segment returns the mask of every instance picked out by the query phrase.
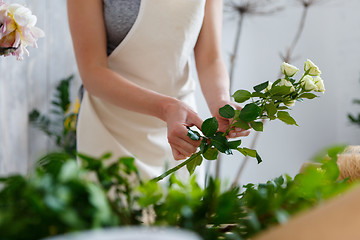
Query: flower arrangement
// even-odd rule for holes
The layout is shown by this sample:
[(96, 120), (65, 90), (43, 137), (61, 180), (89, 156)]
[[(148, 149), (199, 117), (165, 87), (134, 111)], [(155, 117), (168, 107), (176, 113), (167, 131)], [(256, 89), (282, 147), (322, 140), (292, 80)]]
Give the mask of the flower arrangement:
[(250, 92), (246, 90), (238, 90), (232, 95), (236, 103), (243, 103), (250, 100), (251, 102), (246, 104), (241, 110), (235, 110), (232, 106), (227, 105), (219, 109), (220, 116), (228, 119), (232, 119), (231, 123), (225, 132), (218, 132), (219, 123), (215, 117), (207, 119), (202, 123), (201, 130), (202, 134), (191, 129), (188, 130), (188, 136), (193, 140), (201, 140), (200, 151), (194, 154), (187, 160), (154, 179), (154, 181), (158, 181), (186, 165), (190, 174), (192, 174), (197, 166), (201, 165), (203, 158), (210, 160), (216, 160), (218, 156), (219, 152), (229, 155), (234, 151), (238, 151), (244, 155), (256, 158), (259, 164), (262, 160), (256, 150), (244, 147), (240, 147), (241, 140), (231, 141), (226, 137), (230, 131), (237, 127), (245, 130), (252, 128), (256, 131), (263, 131), (263, 120), (267, 119), (272, 120), (278, 119), (287, 124), (292, 125), (297, 125), (295, 119), (291, 117), (289, 113), (290, 107), (294, 106), (296, 101), (300, 102), (304, 99), (313, 99), (318, 96), (313, 92), (325, 92), (324, 83), (320, 76), (321, 71), (309, 58), (304, 65), (304, 72), (301, 78), (297, 81), (294, 77), (300, 69), (285, 62), (280, 66), (284, 77), (275, 81), (274, 83), (267, 81), (254, 87), (254, 92)]
[(37, 48), (36, 42), (40, 37), (44, 37), (44, 32), (35, 25), (37, 21), (37, 17), (32, 14), (31, 10), (19, 4), (8, 4), (0, 0), (0, 56), (6, 56), (11, 55), (16, 56), (18, 60), (22, 60), (25, 53), (28, 56), (30, 56), (26, 46), (31, 46)]

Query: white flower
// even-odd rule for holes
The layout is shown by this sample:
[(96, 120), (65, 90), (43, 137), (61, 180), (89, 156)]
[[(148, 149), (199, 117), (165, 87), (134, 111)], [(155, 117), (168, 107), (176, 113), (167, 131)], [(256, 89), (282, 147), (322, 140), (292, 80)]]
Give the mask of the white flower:
[(281, 79), (279, 83), (279, 86), (284, 86), (291, 87), (290, 90), (290, 92), (294, 92), (295, 90), (295, 89), (292, 83), (289, 81), (285, 79)]
[(295, 100), (290, 100), (288, 101), (283, 103), (286, 105), (286, 106), (291, 107), (295, 105)]
[(265, 88), (265, 92), (267, 92), (271, 90), (273, 83), (269, 81), (268, 84), (269, 85)]
[(285, 75), (289, 77), (291, 77), (295, 75), (299, 70), (298, 68), (285, 62), (283, 62), (281, 66), (281, 72)]
[(310, 91), (317, 90), (317, 86), (316, 86), (314, 81), (312, 77), (308, 75), (307, 75), (300, 81), (301, 85), (305, 91)]
[(319, 69), (311, 60), (307, 59), (306, 63), (305, 61), (304, 69), (306, 73), (307, 71), (309, 75), (314, 76), (318, 76), (322, 73), (321, 72)]
[(315, 91), (324, 93), (325, 91), (324, 83), (322, 78), (318, 76), (314, 78), (314, 81), (317, 88)]
[(26, 48), (28, 46), (37, 47), (36, 43), (37, 39), (44, 36), (44, 32), (40, 29), (35, 26), (37, 19), (35, 15), (32, 15), (31, 11), (27, 8), (21, 5), (17, 4), (9, 4), (2, 3), (0, 6), (0, 23), (2, 24), (0, 28), (0, 48), (12, 48), (16, 49), (12, 54), (16, 56), (20, 61), (23, 57), (24, 52), (28, 55), (30, 55)]

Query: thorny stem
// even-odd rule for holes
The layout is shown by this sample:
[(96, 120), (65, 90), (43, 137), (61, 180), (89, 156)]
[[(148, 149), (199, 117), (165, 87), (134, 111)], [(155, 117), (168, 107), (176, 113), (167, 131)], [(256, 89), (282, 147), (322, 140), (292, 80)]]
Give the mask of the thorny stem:
[(151, 181), (157, 182), (163, 179), (169, 175), (175, 172), (181, 168), (186, 165), (200, 155), (201, 155), (201, 152), (198, 152), (194, 154), (186, 160), (180, 164), (171, 169), (170, 169), (164, 173), (157, 177), (152, 179)]

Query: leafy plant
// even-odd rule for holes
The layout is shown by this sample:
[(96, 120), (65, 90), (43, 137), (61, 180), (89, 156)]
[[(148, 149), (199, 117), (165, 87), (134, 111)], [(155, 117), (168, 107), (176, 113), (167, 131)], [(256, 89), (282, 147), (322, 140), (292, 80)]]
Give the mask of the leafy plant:
[(72, 110), (71, 107), (70, 95), (69, 90), (73, 76), (69, 76), (69, 77), (60, 81), (56, 88), (56, 91), (53, 97), (51, 109), (51, 114), (48, 116), (42, 114), (35, 108), (29, 115), (29, 120), (32, 125), (37, 128), (41, 130), (48, 136), (55, 141), (56, 145), (61, 149), (73, 156), (75, 156), (76, 146), (76, 124), (77, 114), (79, 109), (79, 105), (78, 100), (75, 104), (74, 108)]
[(234, 240), (248, 239), (267, 228), (277, 224), (286, 222), (292, 215), (316, 205), (347, 190), (351, 186), (345, 181), (337, 180), (339, 173), (336, 162), (337, 153), (342, 150), (338, 148), (329, 150), (330, 159), (322, 157), (322, 167), (309, 167), (303, 172), (292, 178), (286, 175), (259, 185), (249, 184), (245, 186), (245, 191), (241, 194), (238, 187), (222, 190), (220, 179), (211, 179), (205, 188), (200, 188), (194, 175), (188, 183), (181, 182), (172, 174), (167, 185), (152, 181), (144, 182), (140, 180), (133, 158), (120, 158), (117, 162), (107, 163), (110, 153), (96, 159), (81, 154), (82, 162), (81, 167), (66, 153), (53, 153), (39, 161), (35, 172), (27, 178), (17, 175), (0, 178), (3, 187), (0, 191), (0, 227), (1, 239), (38, 239), (63, 233), (114, 226), (141, 225), (173, 226), (197, 232), (205, 240), (225, 239)]
[(218, 131), (218, 122), (215, 117), (206, 119), (201, 126), (201, 130), (202, 134), (191, 129), (188, 130), (188, 136), (193, 140), (201, 140), (200, 151), (194, 154), (187, 160), (154, 179), (154, 181), (158, 181), (186, 165), (190, 174), (192, 174), (197, 166), (201, 165), (203, 158), (210, 160), (216, 160), (219, 152), (229, 155), (233, 151), (237, 151), (241, 153), (245, 156), (249, 156), (257, 159), (258, 163), (263, 162), (256, 150), (244, 147), (240, 147), (242, 140), (229, 141), (227, 137), (230, 131), (236, 128), (248, 129), (252, 128), (256, 131), (263, 131), (263, 120), (267, 119), (272, 120), (278, 119), (287, 124), (292, 125), (297, 125), (296, 121), (289, 114), (290, 107), (294, 105), (296, 100), (300, 102), (304, 99), (312, 99), (318, 96), (311, 91), (320, 92), (325, 92), (323, 81), (319, 76), (321, 72), (316, 65), (307, 59), (304, 66), (304, 73), (298, 82), (293, 77), (300, 69), (284, 62), (281, 67), (284, 78), (276, 80), (274, 83), (267, 81), (254, 87), (254, 92), (250, 92), (246, 90), (238, 90), (233, 95), (234, 100), (239, 103), (243, 103), (249, 101), (241, 110), (235, 110), (232, 106), (227, 105), (219, 109), (219, 115), (225, 118), (231, 119), (231, 123), (225, 132)]

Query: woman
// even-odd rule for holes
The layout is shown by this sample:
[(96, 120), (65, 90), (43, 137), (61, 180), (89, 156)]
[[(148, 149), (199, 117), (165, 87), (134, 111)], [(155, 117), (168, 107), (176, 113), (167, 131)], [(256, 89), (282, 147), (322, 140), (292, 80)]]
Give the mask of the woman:
[[(218, 115), (218, 108), (230, 103), (228, 76), (221, 55), (221, 34), (222, 0), (68, 0), (68, 11), (70, 27), (79, 71), (86, 91), (82, 103), (78, 123), (78, 152), (94, 156), (100, 156), (106, 152), (112, 152), (113, 156), (134, 156), (143, 178), (155, 177), (163, 171), (166, 164), (176, 165), (175, 160), (185, 159), (195, 152), (201, 142), (191, 140), (187, 135), (187, 126), (201, 127), (202, 121), (194, 111), (194, 82), (191, 76), (191, 56), (194, 51), (197, 72), (202, 90), (212, 115), (218, 118), (220, 125), (219, 130), (226, 128), (230, 122)], [(236, 129), (230, 133), (229, 137), (236, 137), (248, 135), (247, 131)], [(126, 30), (118, 29), (125, 25), (130, 25)]]

